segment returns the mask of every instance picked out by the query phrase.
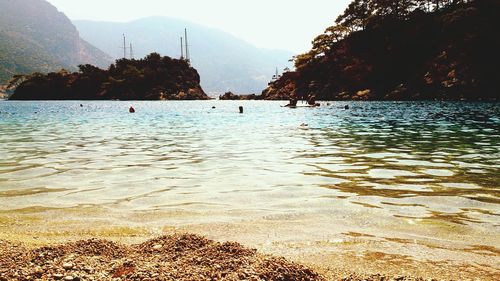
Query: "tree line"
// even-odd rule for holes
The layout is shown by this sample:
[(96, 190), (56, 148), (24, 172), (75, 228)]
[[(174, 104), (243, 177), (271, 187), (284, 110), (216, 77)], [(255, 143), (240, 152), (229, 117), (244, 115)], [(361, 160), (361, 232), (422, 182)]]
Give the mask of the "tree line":
[(327, 28), (324, 33), (316, 37), (312, 42), (313, 48), (307, 53), (299, 55), (293, 58), (296, 68), (303, 67), (314, 59), (324, 56), (331, 48), (332, 44), (341, 41), (354, 32), (374, 27), (383, 22), (389, 20), (408, 20), (412, 14), (417, 14), (437, 12), (448, 7), (475, 1), (473, 0), (353, 0), (341, 15), (337, 17), (334, 25)]

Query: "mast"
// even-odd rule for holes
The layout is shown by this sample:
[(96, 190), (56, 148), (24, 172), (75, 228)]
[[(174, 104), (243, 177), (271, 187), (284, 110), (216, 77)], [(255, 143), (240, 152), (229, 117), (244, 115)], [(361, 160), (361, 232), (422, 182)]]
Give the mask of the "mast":
[(134, 55), (133, 50), (132, 43), (130, 43), (130, 59), (134, 59)]
[(123, 58), (126, 59), (126, 38), (124, 33), (123, 36), (123, 47), (124, 53)]
[(186, 27), (185, 30), (185, 40), (186, 56), (186, 60), (188, 63), (189, 65), (190, 61), (190, 58), (188, 44), (187, 29)]
[(180, 37), (181, 45), (181, 55), (180, 59), (183, 60), (184, 60), (184, 50), (183, 41), (183, 37)]

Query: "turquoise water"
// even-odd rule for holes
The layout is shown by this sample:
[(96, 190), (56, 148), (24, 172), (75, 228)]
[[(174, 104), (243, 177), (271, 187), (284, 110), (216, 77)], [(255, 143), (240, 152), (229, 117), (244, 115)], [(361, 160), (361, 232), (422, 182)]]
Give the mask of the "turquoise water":
[[(427, 220), (487, 229), (496, 232), (500, 224), (500, 103), (430, 102), (341, 102), (323, 103), (320, 108), (281, 108), (282, 102), (244, 101), (129, 102), (86, 102), (0, 102), (0, 211), (11, 211), (37, 207), (50, 208), (69, 208), (79, 206), (98, 206), (128, 214), (172, 210), (211, 213), (210, 217), (197, 218), (201, 221), (229, 221), (248, 218), (271, 218), (296, 214), (325, 215), (334, 220), (361, 215), (367, 220), (397, 223), (402, 220)], [(128, 114), (128, 107), (135, 106), (136, 114)], [(238, 114), (238, 105), (244, 106), (244, 114)], [(350, 110), (342, 109), (348, 103)]]

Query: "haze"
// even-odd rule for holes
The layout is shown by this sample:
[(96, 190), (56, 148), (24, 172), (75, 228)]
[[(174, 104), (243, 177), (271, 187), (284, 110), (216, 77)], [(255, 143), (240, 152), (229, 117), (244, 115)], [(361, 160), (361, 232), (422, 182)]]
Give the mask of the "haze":
[(289, 50), (294, 53), (302, 53), (310, 49), (312, 39), (334, 23), (335, 19), (345, 8), (351, 0), (340, 0), (336, 1), (328, 0), (295, 1), (277, 0), (272, 1), (266, 0), (241, 1), (229, 0), (212, 0), (208, 1), (198, 0), (167, 1), (155, 0), (129, 1), (111, 0), (47, 0), (73, 20), (82, 19), (104, 21), (119, 21), (123, 22), (150, 16), (165, 16), (179, 18), (226, 31), (261, 48)]

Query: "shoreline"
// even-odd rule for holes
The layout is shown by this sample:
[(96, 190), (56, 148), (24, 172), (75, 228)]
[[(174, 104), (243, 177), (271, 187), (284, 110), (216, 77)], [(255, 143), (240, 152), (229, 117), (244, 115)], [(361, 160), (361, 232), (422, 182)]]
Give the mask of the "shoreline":
[(375, 273), (361, 273), (342, 269), (317, 266), (298, 262), (273, 255), (263, 254), (255, 249), (245, 247), (236, 242), (217, 242), (195, 234), (179, 233), (154, 238), (135, 244), (123, 244), (104, 239), (94, 238), (63, 243), (49, 244), (39, 247), (30, 247), (21, 243), (14, 243), (0, 239), (0, 280), (23, 280), (27, 279), (56, 280), (205, 280), (316, 280), (343, 280), (347, 281), (370, 280), (396, 280), (411, 281), (438, 280), (399, 274)]
[[(312, 235), (307, 239), (308, 234), (319, 230), (299, 218), (291, 220), (254, 221), (225, 223), (215, 222), (183, 224), (176, 225), (163, 223), (150, 216), (141, 216), (145, 223), (128, 224), (111, 219), (112, 215), (106, 219), (97, 219), (97, 214), (91, 211), (45, 211), (39, 212), (31, 212), (15, 215), (0, 214), (0, 241), (9, 241), (9, 243), (20, 244), (29, 249), (77, 242), (81, 240), (102, 239), (130, 247), (158, 237), (190, 233), (220, 243), (235, 241), (247, 249), (256, 249), (259, 254), (284, 257), (287, 261), (303, 265), (318, 273), (327, 280), (491, 280), (499, 280), (500, 270), (495, 267), (495, 259), (499, 254), (495, 247), (470, 249), (462, 248), (468, 243), (462, 245), (436, 237), (435, 241), (424, 239), (414, 232), (414, 237), (397, 236), (397, 231), (378, 236), (373, 231), (347, 232), (331, 237)], [(161, 218), (169, 214), (155, 214)], [(484, 262), (491, 258), (489, 265)]]

